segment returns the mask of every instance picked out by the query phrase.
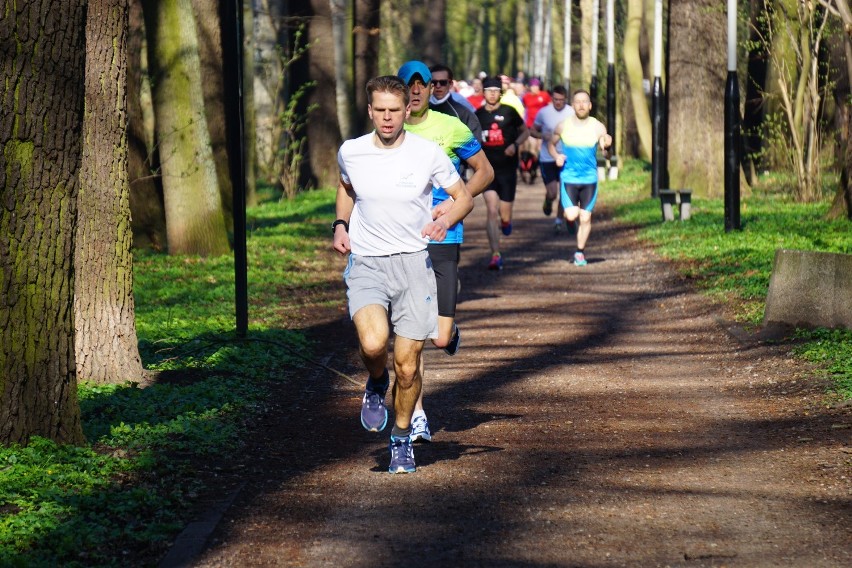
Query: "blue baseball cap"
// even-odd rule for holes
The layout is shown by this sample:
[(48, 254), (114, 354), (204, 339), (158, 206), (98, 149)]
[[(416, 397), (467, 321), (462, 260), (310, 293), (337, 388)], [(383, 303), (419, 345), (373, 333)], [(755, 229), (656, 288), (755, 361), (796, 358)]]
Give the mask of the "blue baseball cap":
[(406, 85), (410, 84), (412, 78), (416, 75), (419, 75), (425, 84), (431, 82), (432, 77), (429, 68), (421, 61), (412, 60), (405, 63), (400, 67), (397, 74), (403, 81)]

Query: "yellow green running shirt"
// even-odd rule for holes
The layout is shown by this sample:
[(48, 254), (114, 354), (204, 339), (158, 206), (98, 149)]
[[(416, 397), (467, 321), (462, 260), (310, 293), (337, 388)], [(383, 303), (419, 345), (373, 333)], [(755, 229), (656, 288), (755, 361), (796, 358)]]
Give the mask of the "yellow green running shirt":
[(581, 121), (573, 117), (569, 117), (562, 124), (561, 142), (563, 147), (562, 152), (566, 157), (565, 163), (561, 173), (561, 179), (563, 183), (578, 184), (592, 184), (597, 183), (597, 164), (596, 153), (600, 138), (606, 133), (606, 129), (602, 123), (593, 117), (589, 117)]
[[(411, 132), (436, 143), (447, 155), (458, 172), (460, 169), (462, 160), (466, 160), (481, 151), (481, 146), (467, 126), (457, 118), (435, 111), (429, 110), (426, 119), (418, 124), (404, 124), (405, 131)], [(446, 238), (440, 243), (447, 244), (463, 243), (463, 223), (459, 222), (448, 230)], [(449, 197), (442, 187), (433, 187), (432, 198), (433, 208)]]

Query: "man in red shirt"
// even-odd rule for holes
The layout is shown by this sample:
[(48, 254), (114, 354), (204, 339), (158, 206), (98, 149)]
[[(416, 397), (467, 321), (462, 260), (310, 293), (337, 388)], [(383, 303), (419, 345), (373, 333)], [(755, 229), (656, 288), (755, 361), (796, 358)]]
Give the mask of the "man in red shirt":
[[(529, 89), (523, 96), (522, 101), (526, 111), (525, 121), (528, 128), (532, 129), (535, 118), (539, 110), (551, 103), (551, 98), (547, 91), (542, 91), (540, 81), (536, 78), (532, 78), (529, 82)], [(535, 179), (537, 171), (538, 161), (542, 140), (536, 138), (530, 137), (522, 149), (520, 160), (521, 173), (526, 175), (530, 184)]]

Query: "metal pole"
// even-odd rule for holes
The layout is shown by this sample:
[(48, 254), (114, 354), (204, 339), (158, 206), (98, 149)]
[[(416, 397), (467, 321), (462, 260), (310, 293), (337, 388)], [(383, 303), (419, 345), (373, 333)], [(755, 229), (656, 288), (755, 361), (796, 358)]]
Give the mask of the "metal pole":
[(242, 71), (243, 53), (243, 23), (242, 0), (232, 0), (222, 5), (222, 18), (223, 68), (226, 104), (225, 108), (228, 137), (228, 149), (230, 172), (233, 190), (234, 255), (236, 332), (238, 337), (246, 337), (248, 324), (247, 272), (246, 213), (245, 159), (244, 136), (244, 116), (242, 87), (243, 75)]
[(741, 123), (739, 106), (740, 102), (736, 62), (736, 47), (737, 35), (736, 30), (737, 4), (736, 0), (728, 0), (728, 71), (725, 92), (725, 128), (724, 151), (725, 159), (724, 184), (724, 218), (726, 232), (741, 229), (740, 216), (740, 181), (739, 172), (741, 160), (739, 153), (740, 149)]
[(617, 179), (618, 172), (617, 163), (617, 147), (616, 143), (617, 139), (616, 116), (616, 90), (614, 32), (614, 0), (607, 0), (607, 56), (608, 60), (607, 73), (607, 129), (612, 135), (613, 142), (609, 149), (611, 166), (609, 173), (609, 179)]
[(571, 53), (572, 15), (571, 10), (573, 3), (571, 0), (564, 0), (564, 35), (563, 39), (564, 47), (563, 74), (563, 80), (564, 86), (570, 93), (570, 84), (571, 76), (570, 72), (571, 62)]
[(593, 0), (592, 23), (591, 50), (591, 68), (590, 93), (590, 98), (594, 108), (597, 103), (598, 80), (597, 77), (597, 67), (599, 28), (599, 24), (600, 0)]
[(665, 187), (668, 182), (663, 180), (667, 157), (663, 148), (664, 126), (664, 98), (661, 79), (662, 67), (662, 0), (655, 0), (654, 52), (654, 78), (652, 95), (653, 133), (652, 164), (652, 179), (651, 196), (655, 198), (659, 196), (659, 190)]

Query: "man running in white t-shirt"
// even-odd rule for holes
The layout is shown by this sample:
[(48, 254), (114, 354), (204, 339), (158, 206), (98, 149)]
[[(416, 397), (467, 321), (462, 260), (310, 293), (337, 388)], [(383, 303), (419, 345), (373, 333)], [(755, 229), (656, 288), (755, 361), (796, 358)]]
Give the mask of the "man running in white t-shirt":
[[(361, 422), (370, 431), (381, 431), (389, 419), (384, 399), (389, 383), (387, 366), (390, 331), (388, 312), (390, 308), (394, 335), (394, 422), (390, 439), (390, 473), (408, 473), (416, 470), (411, 439), (411, 419), (421, 388), (420, 360), (425, 340), (438, 336), (438, 309), (435, 277), (426, 248), (429, 240), (442, 241), (450, 227), (463, 219), (473, 208), (472, 199), (452, 163), (438, 145), (402, 129), (409, 112), (408, 88), (396, 75), (371, 79), (367, 85), (369, 115), (376, 129), (372, 133), (344, 142), (337, 155), (341, 174), (336, 201), (337, 220), (333, 224), (335, 250), (342, 254), (351, 253), (344, 274), (350, 313), (358, 334), (361, 355), (369, 375), (362, 403)], [(432, 186), (442, 187), (454, 200), (453, 205), (436, 218), (432, 218)]]

